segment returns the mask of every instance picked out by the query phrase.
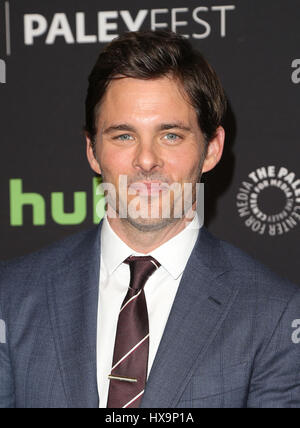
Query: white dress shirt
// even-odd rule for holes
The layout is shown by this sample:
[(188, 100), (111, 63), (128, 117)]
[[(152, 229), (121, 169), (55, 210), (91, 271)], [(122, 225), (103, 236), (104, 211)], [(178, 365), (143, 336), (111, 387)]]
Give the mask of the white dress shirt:
[[(130, 279), (129, 265), (122, 262), (131, 255), (144, 256), (146, 254), (139, 253), (131, 249), (112, 229), (105, 214), (101, 234), (101, 249), (100, 282), (98, 309), (97, 342), (97, 377), (100, 402), (100, 408), (106, 408), (109, 388), (109, 381), (108, 376), (111, 371), (118, 318), (121, 305), (127, 293)], [(159, 247), (147, 254), (155, 258), (162, 265), (148, 280), (144, 289), (147, 305), (149, 321), (149, 331), (150, 335), (149, 346), (148, 377), (165, 328), (183, 272), (196, 242), (200, 228), (197, 212), (193, 220), (179, 233)]]

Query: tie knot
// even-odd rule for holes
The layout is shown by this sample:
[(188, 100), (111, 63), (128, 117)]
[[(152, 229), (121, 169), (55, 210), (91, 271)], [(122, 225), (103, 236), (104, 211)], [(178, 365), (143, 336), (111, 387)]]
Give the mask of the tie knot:
[(146, 282), (151, 275), (161, 266), (159, 262), (151, 256), (130, 256), (123, 262), (129, 264), (130, 270), (130, 282), (129, 287), (135, 290), (139, 291), (145, 286)]

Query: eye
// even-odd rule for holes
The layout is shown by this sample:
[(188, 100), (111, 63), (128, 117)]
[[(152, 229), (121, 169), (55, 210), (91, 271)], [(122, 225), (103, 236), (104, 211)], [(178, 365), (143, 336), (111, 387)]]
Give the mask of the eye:
[(128, 141), (133, 139), (133, 137), (131, 135), (127, 134), (124, 134), (114, 137), (115, 140)]
[(180, 139), (182, 138), (178, 135), (174, 133), (169, 133), (163, 137), (169, 141), (174, 142), (179, 140)]

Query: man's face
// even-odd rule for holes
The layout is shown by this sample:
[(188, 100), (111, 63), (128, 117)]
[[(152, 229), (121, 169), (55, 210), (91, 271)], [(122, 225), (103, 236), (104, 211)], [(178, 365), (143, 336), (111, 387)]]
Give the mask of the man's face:
[[(204, 137), (199, 127), (196, 113), (194, 109), (187, 101), (177, 81), (171, 78), (165, 77), (151, 80), (143, 80), (131, 78), (121, 78), (112, 81), (107, 90), (101, 105), (97, 127), (97, 131), (95, 150), (95, 159), (88, 140), (88, 157), (92, 167), (95, 171), (102, 174), (103, 182), (114, 184), (116, 191), (115, 207), (118, 214), (120, 210), (133, 205), (138, 208), (137, 200), (148, 214), (134, 218), (129, 211), (125, 220), (141, 231), (158, 230), (179, 219), (174, 217), (174, 211), (183, 206), (184, 191), (179, 197), (177, 192), (169, 192), (146, 189), (138, 186), (142, 183), (151, 184), (159, 182), (170, 186), (174, 183), (179, 183), (183, 191), (184, 183), (192, 183), (191, 201), (195, 203), (195, 194), (196, 183), (200, 180), (204, 157), (205, 143)], [(127, 186), (125, 194), (119, 186), (119, 175), (127, 176)], [(170, 218), (164, 218), (163, 209), (166, 199), (170, 205)], [(134, 184), (136, 190), (135, 194), (130, 194), (129, 187)], [(151, 216), (151, 208), (156, 205), (155, 217)]]

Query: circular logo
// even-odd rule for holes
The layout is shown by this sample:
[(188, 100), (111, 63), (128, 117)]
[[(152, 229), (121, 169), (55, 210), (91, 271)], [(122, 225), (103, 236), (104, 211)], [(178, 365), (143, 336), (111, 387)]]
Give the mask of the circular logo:
[(268, 166), (259, 168), (249, 174), (247, 179), (241, 185), (237, 194), (236, 202), (239, 215), (245, 224), (251, 231), (262, 235), (266, 234), (273, 237), (287, 233), (294, 229), (300, 222), (300, 179), (297, 178), (295, 173), (284, 167)]

